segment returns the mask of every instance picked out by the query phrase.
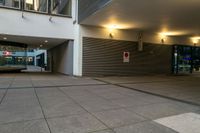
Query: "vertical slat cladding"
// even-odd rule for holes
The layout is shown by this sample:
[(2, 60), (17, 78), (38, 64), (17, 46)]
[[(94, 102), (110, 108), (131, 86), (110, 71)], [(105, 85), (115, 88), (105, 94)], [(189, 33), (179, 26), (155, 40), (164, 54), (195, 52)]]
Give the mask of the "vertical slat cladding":
[[(147, 74), (170, 73), (171, 71), (171, 46), (154, 44), (145, 43), (144, 45), (144, 49), (141, 53), (137, 49), (137, 42), (125, 41), (123, 41), (104, 39), (88, 38), (84, 37), (83, 40), (83, 74), (84, 76), (111, 75), (128, 75)], [(123, 63), (123, 52), (127, 52), (125, 51), (130, 52), (130, 62), (128, 63)]]

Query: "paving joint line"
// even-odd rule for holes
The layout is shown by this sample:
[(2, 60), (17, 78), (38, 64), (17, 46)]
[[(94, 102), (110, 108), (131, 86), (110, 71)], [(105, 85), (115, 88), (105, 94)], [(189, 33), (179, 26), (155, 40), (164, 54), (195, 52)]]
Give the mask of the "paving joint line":
[[(36, 96), (41, 109), (42, 113), (44, 117), (44, 119), (46, 123), (49, 130), (49, 133), (53, 133), (52, 132), (50, 128), (50, 126), (45, 115), (43, 108), (39, 99), (39, 95), (38, 97), (35, 87), (34, 90)], [(32, 79), (31, 82), (32, 83)], [(34, 84), (32, 84), (32, 85), (33, 85)]]
[(120, 87), (125, 88), (131, 90), (137, 91), (145, 94), (149, 94), (155, 96), (162, 97), (160, 98), (165, 98), (171, 100), (180, 102), (193, 105), (195, 106), (199, 106), (200, 108), (200, 104), (188, 101), (175, 98), (163, 95), (150, 92), (141, 90), (135, 88), (124, 86), (121, 84), (114, 84), (106, 81), (106, 82), (102, 80), (98, 79), (93, 79), (96, 80), (107, 83), (108, 84)]
[(9, 85), (5, 90), (6, 90), (4, 93), (4, 94), (0, 101), (0, 105), (1, 105), (6, 96), (8, 92), (9, 87), (12, 86), (13, 83), (15, 78), (13, 76), (13, 78)]
[[(68, 85), (54, 86), (34, 86), (34, 84), (31, 88), (30, 86), (28, 87), (12, 87), (6, 88), (7, 89), (25, 89), (38, 88), (52, 88), (65, 87), (71, 87), (76, 86), (74, 87), (85, 86), (94, 86), (99, 85), (99, 86), (103, 85), (101, 86), (106, 85), (108, 84), (83, 84), (81, 85)], [(0, 88), (0, 90), (5, 90), (6, 89), (5, 88)]]
[(32, 121), (43, 120), (45, 118), (35, 118), (37, 119), (24, 120), (15, 121), (2, 123), (0, 125), (6, 125), (18, 123), (31, 122)]
[[(63, 93), (65, 94), (63, 95), (65, 95), (71, 99), (72, 100), (84, 110), (89, 114), (95, 118), (104, 125), (107, 129), (104, 129), (105, 130), (110, 130), (114, 132), (112, 133), (116, 133), (113, 129), (108, 126), (108, 125), (98, 118), (93, 114), (90, 112), (80, 104), (70, 96), (67, 94), (62, 90), (59, 88), (57, 89)], [(96, 132), (95, 130), (94, 132)], [(89, 131), (89, 133), (90, 133), (90, 132)], [(102, 130), (103, 130), (103, 129), (102, 129)]]

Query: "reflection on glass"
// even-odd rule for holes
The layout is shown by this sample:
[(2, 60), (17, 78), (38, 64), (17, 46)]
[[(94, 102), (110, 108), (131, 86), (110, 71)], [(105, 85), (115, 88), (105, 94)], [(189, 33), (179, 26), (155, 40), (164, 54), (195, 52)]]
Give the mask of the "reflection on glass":
[(71, 0), (51, 0), (51, 13), (54, 14), (67, 15), (71, 15)]
[(194, 71), (198, 71), (199, 73), (200, 69), (200, 47), (194, 47), (193, 50), (193, 63)]
[(192, 71), (192, 59), (193, 61), (192, 52), (192, 47), (188, 46), (176, 45), (178, 46), (174, 46), (174, 57), (173, 55), (174, 60), (173, 67), (174, 73), (191, 73)]
[(14, 8), (20, 8), (20, 0), (0, 0), (0, 6), (2, 6)]
[(47, 12), (48, 2), (47, 0), (25, 0), (25, 4), (24, 2), (25, 8), (24, 6), (25, 10), (28, 10), (40, 12)]
[(14, 46), (1, 45), (0, 43), (0, 70), (4, 70), (17, 69), (25, 69), (26, 67), (26, 61), (27, 55), (26, 48)]

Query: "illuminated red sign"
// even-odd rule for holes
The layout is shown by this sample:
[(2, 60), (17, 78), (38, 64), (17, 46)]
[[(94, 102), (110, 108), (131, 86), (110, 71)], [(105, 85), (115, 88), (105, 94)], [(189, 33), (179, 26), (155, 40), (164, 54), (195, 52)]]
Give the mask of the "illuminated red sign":
[(3, 54), (5, 56), (11, 56), (12, 54), (12, 52), (6, 51), (4, 51)]

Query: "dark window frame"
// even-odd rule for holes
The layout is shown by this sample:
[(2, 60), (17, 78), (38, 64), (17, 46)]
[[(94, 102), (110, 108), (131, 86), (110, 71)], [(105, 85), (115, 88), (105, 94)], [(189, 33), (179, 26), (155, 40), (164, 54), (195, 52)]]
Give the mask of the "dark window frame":
[(43, 12), (31, 10), (27, 10), (23, 8), (25, 8), (25, 5), (24, 4), (25, 0), (19, 0), (19, 8), (5, 6), (1, 6), (0, 4), (0, 8), (8, 9), (20, 11), (33, 13), (47, 15), (56, 16), (63, 17), (72, 18), (72, 2), (70, 2), (71, 6), (70, 4), (70, 10), (71, 10), (69, 15), (61, 14), (56, 14), (52, 13), (51, 8), (51, 0), (46, 0), (48, 1), (47, 4), (47, 12)]

